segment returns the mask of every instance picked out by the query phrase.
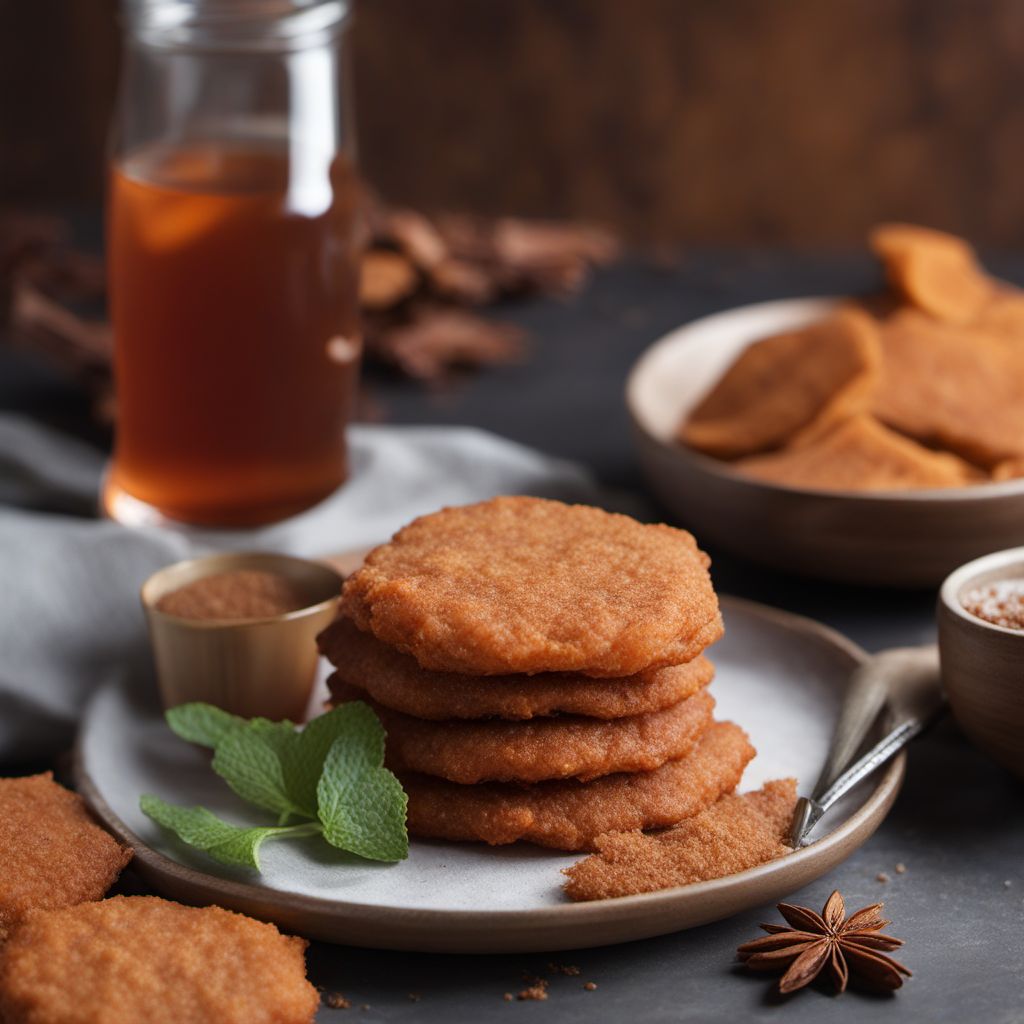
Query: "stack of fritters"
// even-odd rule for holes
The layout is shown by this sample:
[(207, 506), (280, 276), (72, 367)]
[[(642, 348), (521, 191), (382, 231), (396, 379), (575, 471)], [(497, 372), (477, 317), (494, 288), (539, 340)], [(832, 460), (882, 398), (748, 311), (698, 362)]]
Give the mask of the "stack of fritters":
[(372, 553), (344, 587), (340, 618), (320, 636), (320, 648), (337, 669), (330, 682), (334, 702), (363, 699), (372, 705), (387, 729), (387, 760), (409, 794), (409, 831), (422, 836), (503, 844), (522, 839), (565, 850), (587, 849), (605, 831), (670, 826), (695, 814), (735, 788), (754, 751), (741, 728), (712, 718), (714, 701), (707, 690), (714, 668), (701, 652), (723, 634), (720, 613), (703, 554), (687, 532), (585, 507), (520, 496), (446, 510), (417, 520)]

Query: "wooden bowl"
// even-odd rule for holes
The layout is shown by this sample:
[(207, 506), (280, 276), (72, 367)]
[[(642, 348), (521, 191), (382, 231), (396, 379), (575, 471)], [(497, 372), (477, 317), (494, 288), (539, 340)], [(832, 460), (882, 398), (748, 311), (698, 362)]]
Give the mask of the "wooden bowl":
[(1024, 479), (954, 489), (865, 492), (826, 491), (775, 485), (745, 477), (726, 464), (684, 447), (673, 439), (680, 421), (748, 345), (770, 334), (803, 326), (828, 314), (840, 300), (833, 298), (804, 298), (761, 303), (715, 314), (681, 327), (658, 341), (638, 360), (627, 381), (626, 396), (641, 463), (653, 491), (684, 526), (690, 528), (703, 543), (779, 569), (820, 578), (871, 585), (936, 587), (955, 567), (995, 549), (1024, 544)]
[(966, 611), (962, 602), (968, 590), (1008, 579), (1024, 579), (1024, 546), (989, 555), (966, 564), (951, 574), (942, 585), (938, 605), (939, 642), (943, 685), (953, 712), (962, 729), (973, 742), (1016, 775), (1024, 780), (1024, 631), (1007, 628), (983, 620)]

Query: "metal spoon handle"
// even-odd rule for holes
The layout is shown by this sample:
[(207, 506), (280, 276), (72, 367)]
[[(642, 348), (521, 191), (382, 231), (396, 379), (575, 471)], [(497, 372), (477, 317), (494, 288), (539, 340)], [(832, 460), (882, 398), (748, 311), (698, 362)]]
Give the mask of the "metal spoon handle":
[[(893, 649), (874, 656), (855, 673), (839, 719), (828, 759), (810, 796), (798, 799), (788, 839), (794, 849), (801, 847), (805, 835), (836, 800), (891, 757), (927, 725), (944, 705), (938, 681), (938, 654), (934, 644), (922, 647)], [(894, 726), (888, 734), (854, 764), (848, 764), (879, 713), (879, 696), (888, 701)]]
[(929, 722), (915, 719), (906, 721), (895, 728), (852, 765), (818, 798), (801, 798), (796, 809), (794, 824), (794, 838), (799, 842), (833, 804), (871, 773), (889, 760), (911, 740), (921, 733)]
[(918, 720), (908, 720), (895, 728), (843, 773), (816, 802), (824, 814), (835, 802), (864, 778), (889, 760), (904, 746), (924, 729), (926, 723)]
[(858, 751), (885, 704), (888, 695), (887, 674), (879, 669), (879, 661), (871, 659), (855, 671), (851, 679), (834, 733), (831, 748), (811, 795), (817, 798), (833, 784)]

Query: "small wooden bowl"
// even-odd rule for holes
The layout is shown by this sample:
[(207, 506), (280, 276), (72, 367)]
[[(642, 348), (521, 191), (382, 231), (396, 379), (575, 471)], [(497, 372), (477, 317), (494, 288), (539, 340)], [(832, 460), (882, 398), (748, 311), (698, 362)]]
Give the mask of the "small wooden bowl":
[(938, 604), (938, 619), (942, 680), (952, 710), (958, 722), (970, 739), (1018, 777), (1024, 779), (1024, 631), (1007, 628), (976, 617), (963, 607), (963, 599), (971, 589), (1008, 579), (1024, 579), (1024, 546), (987, 555), (960, 567), (947, 578), (941, 587)]
[[(335, 617), (341, 588), (341, 576), (325, 564), (277, 554), (255, 553), (215, 555), (177, 563), (155, 572), (142, 586), (141, 597), (148, 621), (163, 705), (168, 708), (191, 701), (207, 701), (243, 717), (304, 720), (319, 660), (315, 638)], [(237, 570), (262, 570), (286, 577), (309, 602), (298, 610), (266, 618), (233, 620), (200, 620), (177, 617), (156, 607), (162, 596), (206, 576)]]
[(955, 567), (994, 549), (1024, 544), (1024, 479), (955, 489), (878, 492), (844, 492), (795, 488), (754, 480), (735, 471), (730, 465), (686, 448), (674, 439), (680, 421), (748, 345), (768, 335), (806, 325), (827, 315), (840, 300), (833, 298), (807, 298), (760, 303), (716, 314), (683, 326), (654, 344), (638, 361), (627, 380), (626, 396), (640, 458), (651, 488), (683, 525), (693, 530), (700, 541), (772, 567), (809, 576), (870, 585), (936, 587)]

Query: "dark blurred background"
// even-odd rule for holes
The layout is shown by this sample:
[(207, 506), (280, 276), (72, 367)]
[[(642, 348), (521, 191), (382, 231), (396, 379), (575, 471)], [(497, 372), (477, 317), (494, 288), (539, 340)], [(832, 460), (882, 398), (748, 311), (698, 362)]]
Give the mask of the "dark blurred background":
[[(1024, 2), (1015, 0), (356, 0), (352, 40), (363, 171), (386, 197), (427, 209), (464, 208), (479, 212), (587, 218), (608, 223), (630, 238), (673, 242), (847, 244), (858, 241), (869, 224), (893, 216), (952, 229), (987, 245), (1011, 246), (1024, 240)], [(118, 71), (116, 0), (0, 0), (0, 205), (94, 203), (102, 196), (104, 142)]]

